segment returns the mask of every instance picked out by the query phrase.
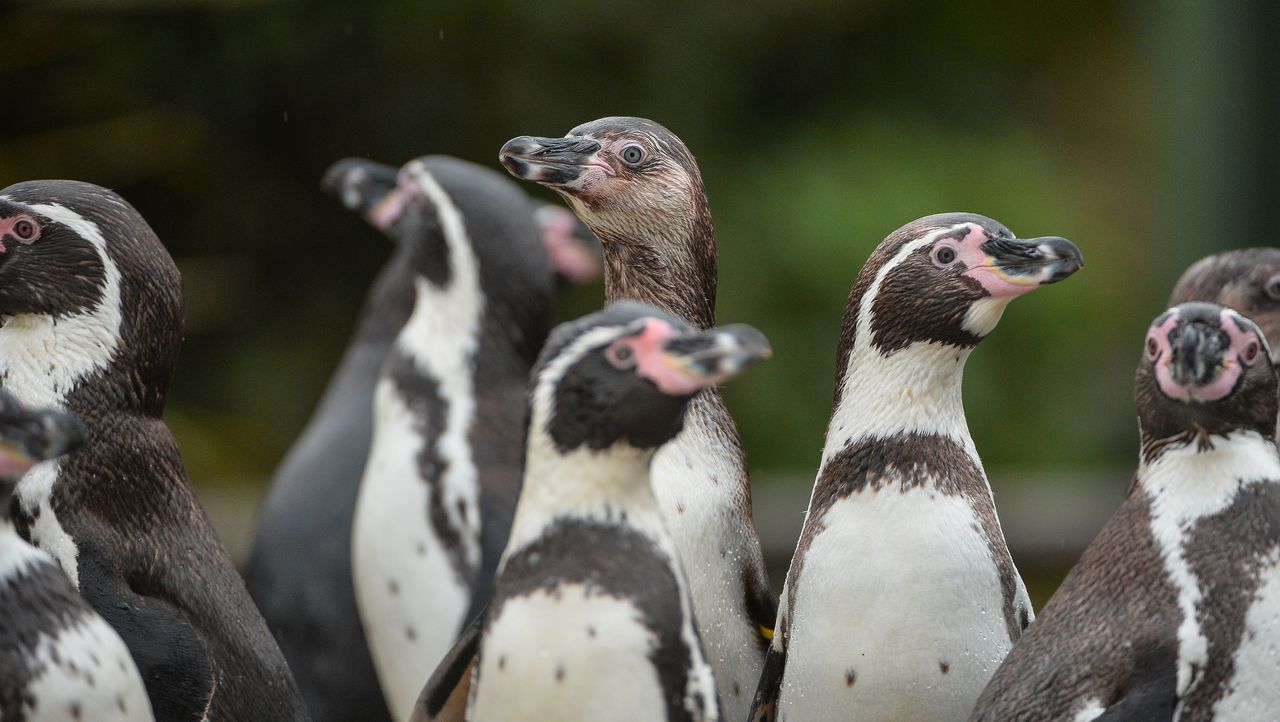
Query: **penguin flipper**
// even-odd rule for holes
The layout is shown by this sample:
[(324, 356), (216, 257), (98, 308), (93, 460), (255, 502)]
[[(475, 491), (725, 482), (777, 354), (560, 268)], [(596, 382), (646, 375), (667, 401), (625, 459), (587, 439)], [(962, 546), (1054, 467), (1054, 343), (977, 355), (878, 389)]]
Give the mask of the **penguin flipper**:
[(786, 659), (786, 649), (781, 643), (775, 643), (768, 650), (758, 687), (753, 700), (750, 714), (748, 718), (749, 722), (774, 722), (777, 718), (777, 706)]
[(455, 644), (442, 660), (423, 688), (410, 718), (410, 722), (464, 722), (472, 682), (479, 659), (479, 643), (485, 615), (482, 611), (462, 632)]

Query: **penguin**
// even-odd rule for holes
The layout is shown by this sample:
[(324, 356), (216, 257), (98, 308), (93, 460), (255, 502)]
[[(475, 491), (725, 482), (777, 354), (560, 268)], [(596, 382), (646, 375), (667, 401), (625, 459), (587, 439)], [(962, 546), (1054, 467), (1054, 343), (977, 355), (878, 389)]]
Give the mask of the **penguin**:
[[(531, 722), (551, 719), (633, 721), (719, 719), (714, 681), (701, 646), (681, 562), (650, 485), (651, 460), (659, 447), (679, 435), (689, 402), (698, 391), (724, 381), (771, 354), (761, 333), (743, 324), (700, 330), (655, 307), (624, 301), (556, 329), (533, 371), (524, 483), (511, 533), (479, 635), (466, 719), (472, 722)], [(423, 709), (415, 719), (444, 719)]]
[(394, 720), (406, 721), (421, 688), (462, 629), (488, 597), (493, 573), (505, 543), (519, 492), (528, 373), (551, 327), (555, 286), (552, 264), (535, 227), (529, 222), (530, 202), (517, 186), (499, 174), (452, 158), (430, 157), (408, 163), (400, 172), (395, 196), (377, 211), (412, 242), (405, 266), (412, 275), (413, 310), (392, 341), (373, 393), (374, 430), (353, 517), (351, 559), (357, 605), (383, 692)]
[[(85, 602), (53, 559), (21, 538), (9, 517), (0, 515), (0, 623), (0, 718), (7, 721), (100, 720), (104, 722), (151, 722), (153, 718), (144, 684), (125, 644), (118, 634)], [(35, 464), (67, 454), (83, 442), (84, 428), (74, 416), (51, 410), (27, 409), (11, 395), (0, 391), (0, 506), (8, 509), (16, 482)]]
[(29, 181), (0, 190), (0, 385), (26, 405), (62, 409), (78, 415), (86, 427), (86, 444), (72, 456), (35, 465), (18, 481), (11, 509), (19, 534), (54, 559), (86, 600), (124, 640), (142, 676), (154, 715), (160, 720), (303, 720), (307, 717), (286, 663), (192, 490), (173, 437), (161, 417), (181, 341), (182, 307), (180, 276), (171, 258), (140, 214), (117, 194), (92, 184), (70, 181)]
[(1254, 321), (1263, 331), (1272, 347), (1280, 342), (1280, 248), (1258, 247), (1227, 251), (1204, 258), (1191, 265), (1181, 276), (1171, 294), (1167, 307), (1193, 301), (1217, 303), (1234, 309)]
[(946, 213), (921, 218), (894, 231), (873, 251), (850, 292), (839, 345), (833, 411), (813, 492), (780, 600), (777, 626), (753, 705), (752, 720), (822, 720), (855, 718), (868, 721), (929, 722), (964, 719), (996, 667), (1034, 616), (1027, 592), (1006, 546), (991, 491), (965, 420), (961, 394), (964, 365), (973, 348), (994, 329), (1011, 299), (1074, 274), (1084, 263), (1077, 247), (1059, 236), (1019, 240), (999, 222), (974, 213)]
[(1252, 721), (1276, 719), (1280, 701), (1280, 527), (1280, 459), (1275, 442), (1278, 384), (1270, 350), (1261, 328), (1231, 308), (1191, 301), (1174, 307), (1157, 317), (1148, 330), (1134, 383), (1141, 441), (1137, 473), (1126, 497), (985, 688), (970, 719), (1027, 722), (1035, 720), (1183, 720)]
[[(396, 251), (371, 286), (355, 333), (313, 416), (275, 473), (259, 516), (246, 572), (247, 584), (291, 666), (315, 722), (387, 722), (391, 720), (359, 617), (352, 578), (351, 533), (355, 504), (372, 437), (374, 390), (387, 354), (414, 308), (414, 249), (423, 237), (423, 227), (400, 220), (401, 200), (395, 166), (354, 158), (337, 162), (323, 175), (322, 189), (396, 243)], [(475, 214), (483, 220), (467, 224), (472, 234), (479, 228), (499, 234), (494, 244), (502, 244), (505, 233), (538, 234), (559, 283), (587, 283), (600, 275), (599, 244), (569, 211), (530, 199), (516, 200), (509, 183), (493, 171), (459, 161), (441, 162), (435, 174), (452, 195), (479, 194), (476, 201), (458, 204), (463, 215)], [(493, 563), (501, 550), (501, 541), (494, 541)], [(488, 193), (496, 193), (500, 200), (485, 200)], [(443, 634), (433, 626), (430, 634)]]
[[(606, 302), (629, 298), (655, 305), (702, 329), (714, 326), (717, 277), (716, 237), (698, 165), (680, 137), (658, 124), (642, 118), (610, 117), (580, 125), (563, 138), (516, 137), (502, 147), (499, 160), (515, 177), (535, 182), (558, 192), (601, 241), (604, 250)], [(752, 521), (750, 483), (738, 432), (718, 390), (709, 389), (692, 400), (683, 433), (655, 456), (653, 476), (654, 491), (687, 572), (699, 627), (717, 683), (726, 719), (744, 719), (749, 709), (752, 691), (759, 677), (776, 610), (759, 540)]]

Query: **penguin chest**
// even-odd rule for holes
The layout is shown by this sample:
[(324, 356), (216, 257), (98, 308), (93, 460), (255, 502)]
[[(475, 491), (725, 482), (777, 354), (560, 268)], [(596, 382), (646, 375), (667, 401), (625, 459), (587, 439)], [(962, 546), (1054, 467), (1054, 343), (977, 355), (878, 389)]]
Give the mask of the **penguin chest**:
[(1223, 722), (1240, 722), (1273, 718), (1280, 707), (1280, 689), (1276, 688), (1280, 676), (1280, 551), (1272, 550), (1260, 572), (1260, 582), (1246, 614), (1239, 644), (1233, 658), (1234, 674), (1225, 686), (1227, 691), (1213, 708), (1213, 719)]
[[(468, 717), (473, 722), (535, 722), (554, 719), (608, 720), (647, 722), (669, 718), (662, 674), (650, 655), (659, 643), (656, 631), (647, 626), (640, 608), (629, 598), (607, 595), (581, 584), (564, 584), (551, 591), (543, 589), (506, 600), (485, 631), (477, 680)], [(683, 719), (709, 719), (691, 715)]]
[(1011, 646), (1005, 619), (1001, 579), (982, 525), (964, 495), (943, 495), (927, 485), (904, 491), (894, 487), (858, 492), (834, 502), (819, 518), (809, 520), (819, 528), (804, 555), (799, 577), (787, 582), (792, 588), (786, 666), (779, 701), (780, 720), (838, 719), (855, 711), (861, 720), (912, 721), (965, 719), (981, 691)]
[(708, 453), (712, 443), (702, 428), (692, 422), (676, 439), (664, 446), (654, 459), (652, 473), (654, 492), (670, 535), (680, 555), (706, 655), (712, 666), (725, 719), (745, 719), (763, 666), (764, 653), (759, 631), (747, 612), (745, 578), (761, 569), (759, 544), (742, 513), (739, 484), (742, 472), (725, 452)]
[(406, 719), (426, 677), (448, 650), (462, 624), (469, 604), (471, 579), (479, 562), (479, 518), (474, 466), (457, 458), (461, 452), (442, 455), (438, 449), (441, 435), (431, 433), (438, 420), (424, 415), (444, 410), (441, 405), (414, 408), (391, 380), (382, 380), (375, 393), (375, 432), (357, 503), (352, 534), (352, 569), (358, 606), (379, 678), (391, 707), (398, 719)]

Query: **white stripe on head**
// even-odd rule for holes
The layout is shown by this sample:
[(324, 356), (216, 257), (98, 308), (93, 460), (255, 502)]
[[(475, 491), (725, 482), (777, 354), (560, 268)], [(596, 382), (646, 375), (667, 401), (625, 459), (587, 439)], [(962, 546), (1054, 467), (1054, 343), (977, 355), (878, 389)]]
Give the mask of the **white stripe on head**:
[[(66, 397), (83, 378), (110, 366), (122, 340), (121, 273), (107, 250), (107, 242), (98, 225), (60, 204), (26, 204), (31, 209), (75, 232), (95, 249), (105, 270), (101, 299), (91, 309), (59, 318), (41, 314), (20, 314), (7, 319), (0, 329), (0, 375), (4, 388), (28, 406), (63, 408)], [(60, 526), (51, 504), (53, 488), (57, 480), (60, 460), (49, 460), (35, 465), (20, 480), (15, 493), (24, 514), (35, 519), (30, 531), (33, 542), (53, 556), (78, 588), (77, 550), (73, 538)]]
[(963, 364), (971, 350), (935, 342), (916, 342), (887, 356), (873, 344), (874, 303), (885, 278), (917, 250), (933, 243), (940, 237), (972, 224), (962, 223), (934, 230), (924, 236), (905, 243), (892, 258), (881, 267), (859, 303), (854, 342), (847, 359), (840, 400), (829, 425), (822, 460), (823, 465), (850, 442), (870, 434), (890, 435), (901, 432), (946, 435), (961, 443), (976, 461), (977, 456), (965, 422), (960, 392)]

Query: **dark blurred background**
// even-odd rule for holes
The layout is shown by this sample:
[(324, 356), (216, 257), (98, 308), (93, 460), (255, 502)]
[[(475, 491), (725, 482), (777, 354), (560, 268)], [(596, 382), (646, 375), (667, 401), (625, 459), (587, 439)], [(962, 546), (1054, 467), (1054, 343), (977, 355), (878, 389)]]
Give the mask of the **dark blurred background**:
[[(720, 238), (720, 320), (752, 322), (772, 338), (777, 356), (727, 390), (756, 478), (757, 519), (780, 581), (808, 496), (829, 412), (839, 323), (849, 287), (871, 248), (893, 228), (927, 213), (967, 209), (996, 217), (1021, 235), (1066, 235), (1083, 249), (1088, 266), (1069, 281), (1018, 301), (969, 363), (966, 389), (969, 423), (988, 470), (1016, 558), (1040, 604), (1124, 494), (1137, 455), (1131, 381), (1145, 327), (1188, 262), (1220, 249), (1272, 243), (1273, 207), (1280, 198), (1280, 92), (1280, 3), (1140, 2), (920, 2), (809, 0), (700, 3), (546, 1), (293, 2), (285, 0), (66, 0), (4, 6), (0, 60), (0, 185), (33, 178), (75, 178), (115, 188), (138, 208), (164, 240), (184, 273), (187, 307), (186, 340), (167, 415), (195, 481), (234, 554), (244, 553), (254, 507), (277, 461), (302, 427), (343, 349), (369, 281), (388, 256), (389, 243), (317, 189), (322, 170), (339, 157), (360, 156), (397, 164), (426, 153), (451, 154), (493, 166), (501, 143), (518, 134), (559, 135), (583, 121), (614, 114), (651, 116), (683, 137), (701, 164)], [(571, 290), (561, 303), (562, 317), (576, 316), (600, 304), (599, 285)]]

